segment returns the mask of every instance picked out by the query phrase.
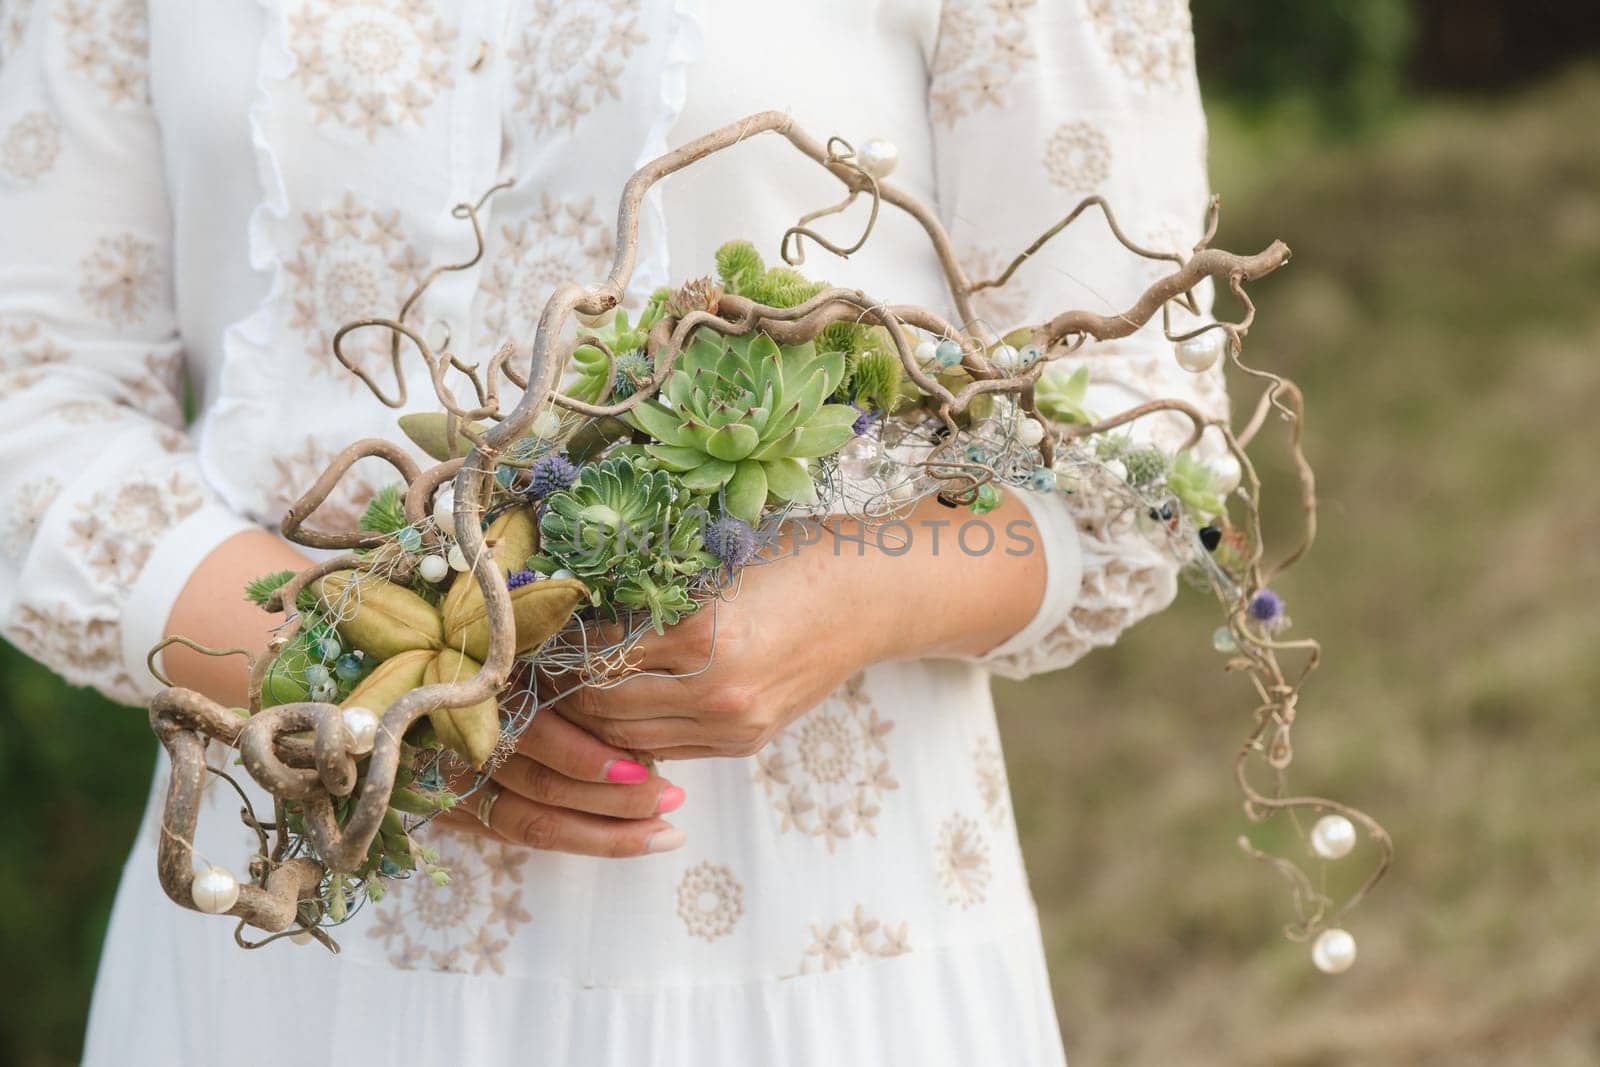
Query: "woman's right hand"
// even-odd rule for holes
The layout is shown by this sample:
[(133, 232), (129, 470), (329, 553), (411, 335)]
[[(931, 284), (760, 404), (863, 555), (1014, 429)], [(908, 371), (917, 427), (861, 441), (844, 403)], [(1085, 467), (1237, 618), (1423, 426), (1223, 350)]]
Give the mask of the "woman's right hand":
[[(682, 806), (686, 794), (623, 751), (607, 745), (546, 707), (535, 714), (520, 739), (516, 752), (493, 772), (489, 781), (438, 820), (447, 827), (538, 849), (602, 857), (626, 857), (673, 850), (684, 844), (684, 833), (660, 817)], [(487, 790), (500, 791), (490, 806), (488, 826), (478, 819)]]

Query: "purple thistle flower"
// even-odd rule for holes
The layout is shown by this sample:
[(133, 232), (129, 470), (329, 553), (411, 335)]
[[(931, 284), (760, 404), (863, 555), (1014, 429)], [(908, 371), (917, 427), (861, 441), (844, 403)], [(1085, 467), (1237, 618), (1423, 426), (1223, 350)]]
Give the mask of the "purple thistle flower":
[(1249, 606), (1250, 615), (1258, 621), (1270, 625), (1281, 620), (1284, 610), (1284, 603), (1281, 597), (1269, 589), (1262, 589), (1252, 599)]
[(852, 428), (855, 435), (860, 436), (870, 432), (878, 418), (878, 413), (864, 409), (857, 405), (851, 405), (856, 407), (861, 413), (855, 420)]
[(750, 524), (734, 516), (724, 516), (706, 526), (704, 541), (708, 550), (730, 569), (743, 566), (755, 555), (756, 541), (754, 531)]
[(507, 575), (507, 591), (512, 591), (532, 583), (537, 580), (539, 576), (531, 570), (522, 570)]
[(563, 452), (554, 452), (539, 458), (529, 469), (528, 495), (540, 499), (570, 487), (576, 479), (578, 471)]

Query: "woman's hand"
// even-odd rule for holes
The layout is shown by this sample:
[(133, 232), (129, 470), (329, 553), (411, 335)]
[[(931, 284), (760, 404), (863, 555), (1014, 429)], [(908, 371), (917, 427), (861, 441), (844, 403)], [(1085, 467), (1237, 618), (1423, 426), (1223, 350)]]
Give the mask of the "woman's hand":
[(608, 689), (582, 688), (556, 704), (557, 711), (593, 736), (618, 747), (667, 759), (751, 755), (862, 668), (885, 659), (984, 653), (1021, 629), (1036, 611), (1043, 593), (1046, 564), (1025, 506), (1009, 495), (1003, 507), (982, 518), (926, 500), (902, 524), (865, 530), (850, 522), (793, 529), (766, 561), (745, 568), (735, 597), (707, 605), (661, 635), (649, 634), (635, 647), (635, 663), (644, 673)]
[[(684, 832), (659, 818), (683, 805), (685, 792), (619, 750), (608, 746), (546, 708), (533, 716), (514, 754), (492, 773), (490, 781), (439, 820), (448, 827), (538, 849), (604, 857), (625, 857), (673, 850), (684, 842)], [(489, 797), (487, 824), (479, 818)]]

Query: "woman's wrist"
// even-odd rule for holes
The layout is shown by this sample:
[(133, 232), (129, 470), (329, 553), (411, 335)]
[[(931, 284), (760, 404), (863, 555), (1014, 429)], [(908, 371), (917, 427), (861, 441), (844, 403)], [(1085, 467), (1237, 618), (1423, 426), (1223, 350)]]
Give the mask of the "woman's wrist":
[(1025, 505), (1009, 492), (1000, 508), (981, 517), (964, 508), (951, 509), (928, 497), (901, 520), (867, 525), (850, 520), (830, 523), (799, 538), (796, 554), (821, 553), (834, 594), (861, 622), (852, 632), (852, 651), (867, 663), (889, 660), (983, 655), (1016, 634), (1035, 616), (1044, 595), (1046, 566), (1039, 534)]

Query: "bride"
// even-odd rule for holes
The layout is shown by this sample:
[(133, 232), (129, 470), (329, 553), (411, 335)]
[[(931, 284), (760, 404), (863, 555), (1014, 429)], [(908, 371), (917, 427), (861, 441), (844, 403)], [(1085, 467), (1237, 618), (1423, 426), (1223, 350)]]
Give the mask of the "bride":
[[(467, 354), (526, 342), (554, 284), (603, 277), (613, 252), (615, 198), (639, 162), (756, 110), (785, 109), (810, 133), (877, 145), (892, 182), (936, 207), (974, 275), (997, 268), (1087, 194), (1104, 194), (1143, 245), (1181, 252), (1196, 242), (1206, 201), (1205, 142), (1186, 6), (1083, 0), (644, 0), (116, 0), (36, 0), (7, 6), (0, 49), (0, 500), (5, 506), (0, 612), (6, 637), (71, 680), (137, 705), (155, 692), (145, 653), (167, 633), (260, 650), (279, 621), (240, 599), (247, 580), (306, 560), (268, 529), (348, 440), (394, 433), (393, 417), (331, 355), (330, 334), (346, 320), (391, 311), (430, 265), (464, 259), (473, 237), (449, 209), (513, 178), (484, 208), (484, 259), (433, 283), (420, 316)], [(716, 653), (708, 671), (709, 611), (640, 646), (656, 676), (541, 710), (486, 802), (427, 831), (449, 880), (411, 877), (336, 930), (341, 953), (283, 942), (246, 953), (222, 922), (171, 906), (153, 872), (164, 764), (115, 904), (87, 1035), (86, 1063), (1025, 1064), (1061, 1063), (1062, 1045), (1009, 800), (987, 679), (1063, 668), (1171, 600), (1175, 574), (1133, 529), (1081, 502), (1016, 493), (985, 520), (1003, 552), (958, 549), (950, 510), (920, 504), (909, 551), (822, 545), (748, 572), (739, 598), (718, 608)], [(796, 218), (837, 199), (838, 184), (776, 137), (757, 137), (666, 182), (647, 201), (634, 297), (707, 272), (720, 243), (745, 237), (770, 252)], [(1001, 329), (1075, 306), (1120, 307), (1149, 283), (1148, 266), (1087, 225), (1052, 243), (981, 309)], [(1180, 373), (1154, 326), (1083, 353), (1101, 409), (1172, 395), (1214, 412), (1225, 406), (1220, 375)], [(915, 224), (886, 212), (864, 250), (847, 261), (814, 255), (807, 272), (901, 302), (948, 307), (941, 274)], [(245, 689), (238, 663), (172, 648), (162, 658), (175, 682), (236, 703)], [(208, 797), (196, 851), (223, 864), (252, 848), (220, 788)], [(355, 491), (329, 503), (351, 517)], [(409, 394), (431, 398), (424, 370)]]

